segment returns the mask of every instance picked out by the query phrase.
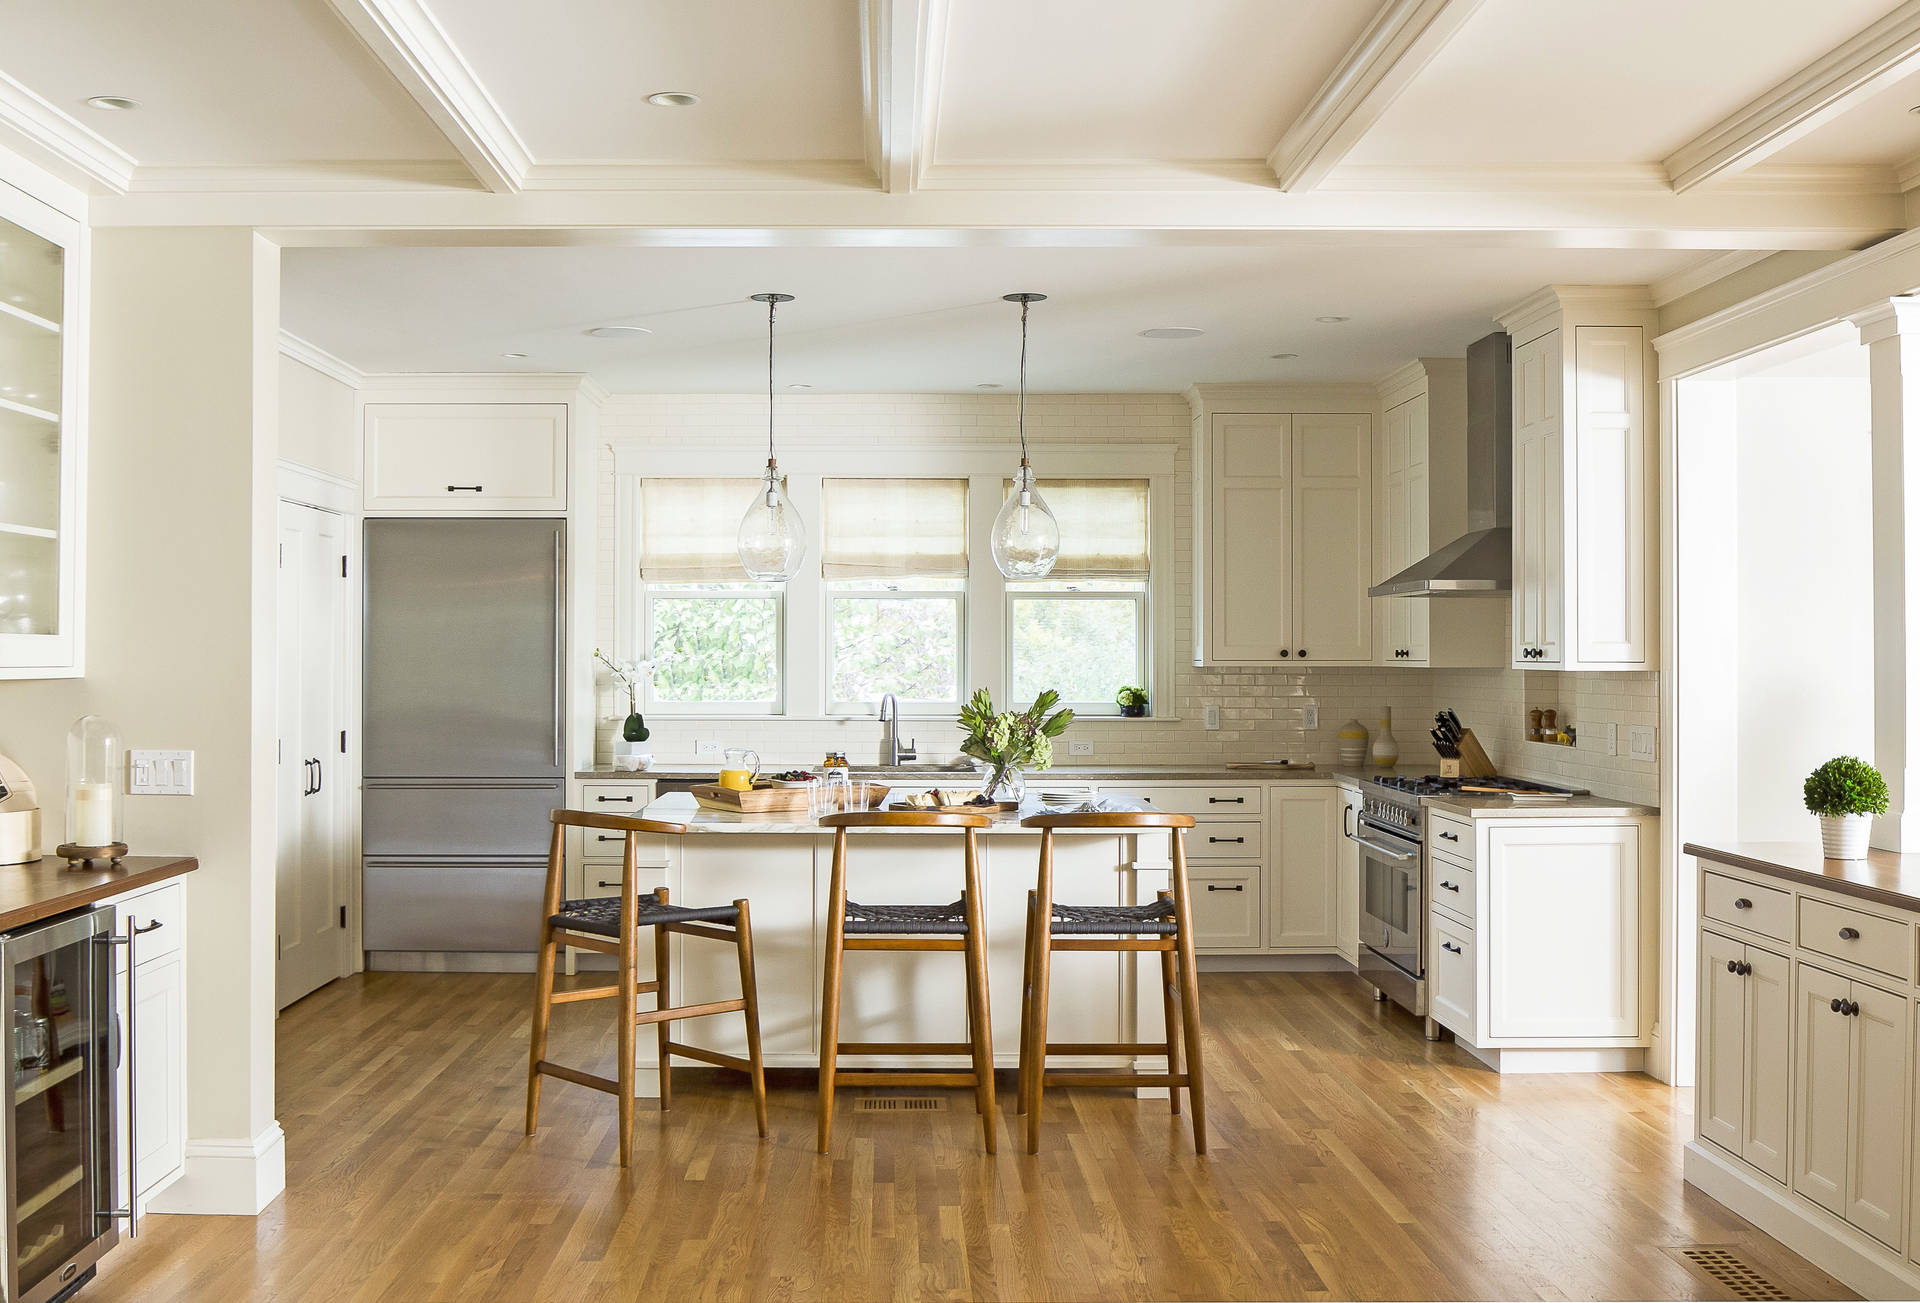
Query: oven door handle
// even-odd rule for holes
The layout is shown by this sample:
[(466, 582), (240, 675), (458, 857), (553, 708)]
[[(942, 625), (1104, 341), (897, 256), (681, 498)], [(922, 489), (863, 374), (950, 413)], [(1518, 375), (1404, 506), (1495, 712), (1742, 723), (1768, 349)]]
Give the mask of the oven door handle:
[(1397, 862), (1404, 862), (1419, 858), (1419, 851), (1400, 851), (1358, 835), (1353, 835), (1352, 839), (1361, 847)]

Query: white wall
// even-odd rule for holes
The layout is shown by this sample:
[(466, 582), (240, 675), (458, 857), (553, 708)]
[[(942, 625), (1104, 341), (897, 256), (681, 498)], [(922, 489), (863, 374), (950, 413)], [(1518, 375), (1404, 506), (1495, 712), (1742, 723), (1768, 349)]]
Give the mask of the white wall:
[(278, 359), (279, 386), (278, 457), (350, 481), (356, 479), (358, 437), (355, 413), (354, 388), (293, 358), (282, 355)]
[(48, 810), (47, 842), (64, 833), (64, 739), (72, 720), (89, 711), (117, 720), (130, 747), (190, 748), (197, 758), (194, 797), (128, 797), (126, 835), (134, 854), (191, 853), (202, 866), (188, 878), (187, 1011), (190, 1062), (187, 1174), (162, 1200), (165, 1208), (247, 1214), (265, 1206), (284, 1184), (273, 1094), (273, 766), (272, 567), (278, 308), (278, 249), (243, 229), (118, 229), (94, 233), (88, 508), (87, 677), (77, 680), (0, 683), (0, 747), (27, 767)]

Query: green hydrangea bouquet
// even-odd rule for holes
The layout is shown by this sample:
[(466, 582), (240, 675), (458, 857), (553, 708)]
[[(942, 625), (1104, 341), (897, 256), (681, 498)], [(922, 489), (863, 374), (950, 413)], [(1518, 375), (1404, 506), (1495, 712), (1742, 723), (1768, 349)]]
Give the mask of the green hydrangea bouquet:
[(990, 767), (987, 793), (995, 799), (1018, 799), (1025, 788), (1019, 774), (1025, 769), (1044, 770), (1053, 764), (1052, 741), (1063, 733), (1075, 717), (1070, 709), (1053, 710), (1061, 698), (1056, 690), (1042, 691), (1026, 711), (995, 712), (990, 693), (984, 688), (976, 691), (960, 711), (959, 721), (966, 736), (959, 750)]

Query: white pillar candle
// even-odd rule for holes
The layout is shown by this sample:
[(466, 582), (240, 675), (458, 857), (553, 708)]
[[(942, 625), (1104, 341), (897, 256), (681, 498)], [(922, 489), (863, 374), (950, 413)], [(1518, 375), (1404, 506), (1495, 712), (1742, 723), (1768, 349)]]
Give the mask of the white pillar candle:
[(74, 845), (93, 847), (111, 845), (114, 841), (113, 814), (113, 793), (108, 782), (95, 782), (79, 783), (74, 794), (74, 828), (70, 831)]

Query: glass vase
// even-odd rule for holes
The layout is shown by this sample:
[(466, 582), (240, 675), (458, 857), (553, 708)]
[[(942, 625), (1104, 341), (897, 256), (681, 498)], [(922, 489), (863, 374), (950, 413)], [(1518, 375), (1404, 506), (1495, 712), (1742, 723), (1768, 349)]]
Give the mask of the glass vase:
[(982, 765), (979, 769), (983, 776), (983, 790), (990, 800), (998, 802), (1004, 801), (1018, 803), (1024, 799), (1025, 791), (1024, 774), (1018, 765), (1010, 764)]

